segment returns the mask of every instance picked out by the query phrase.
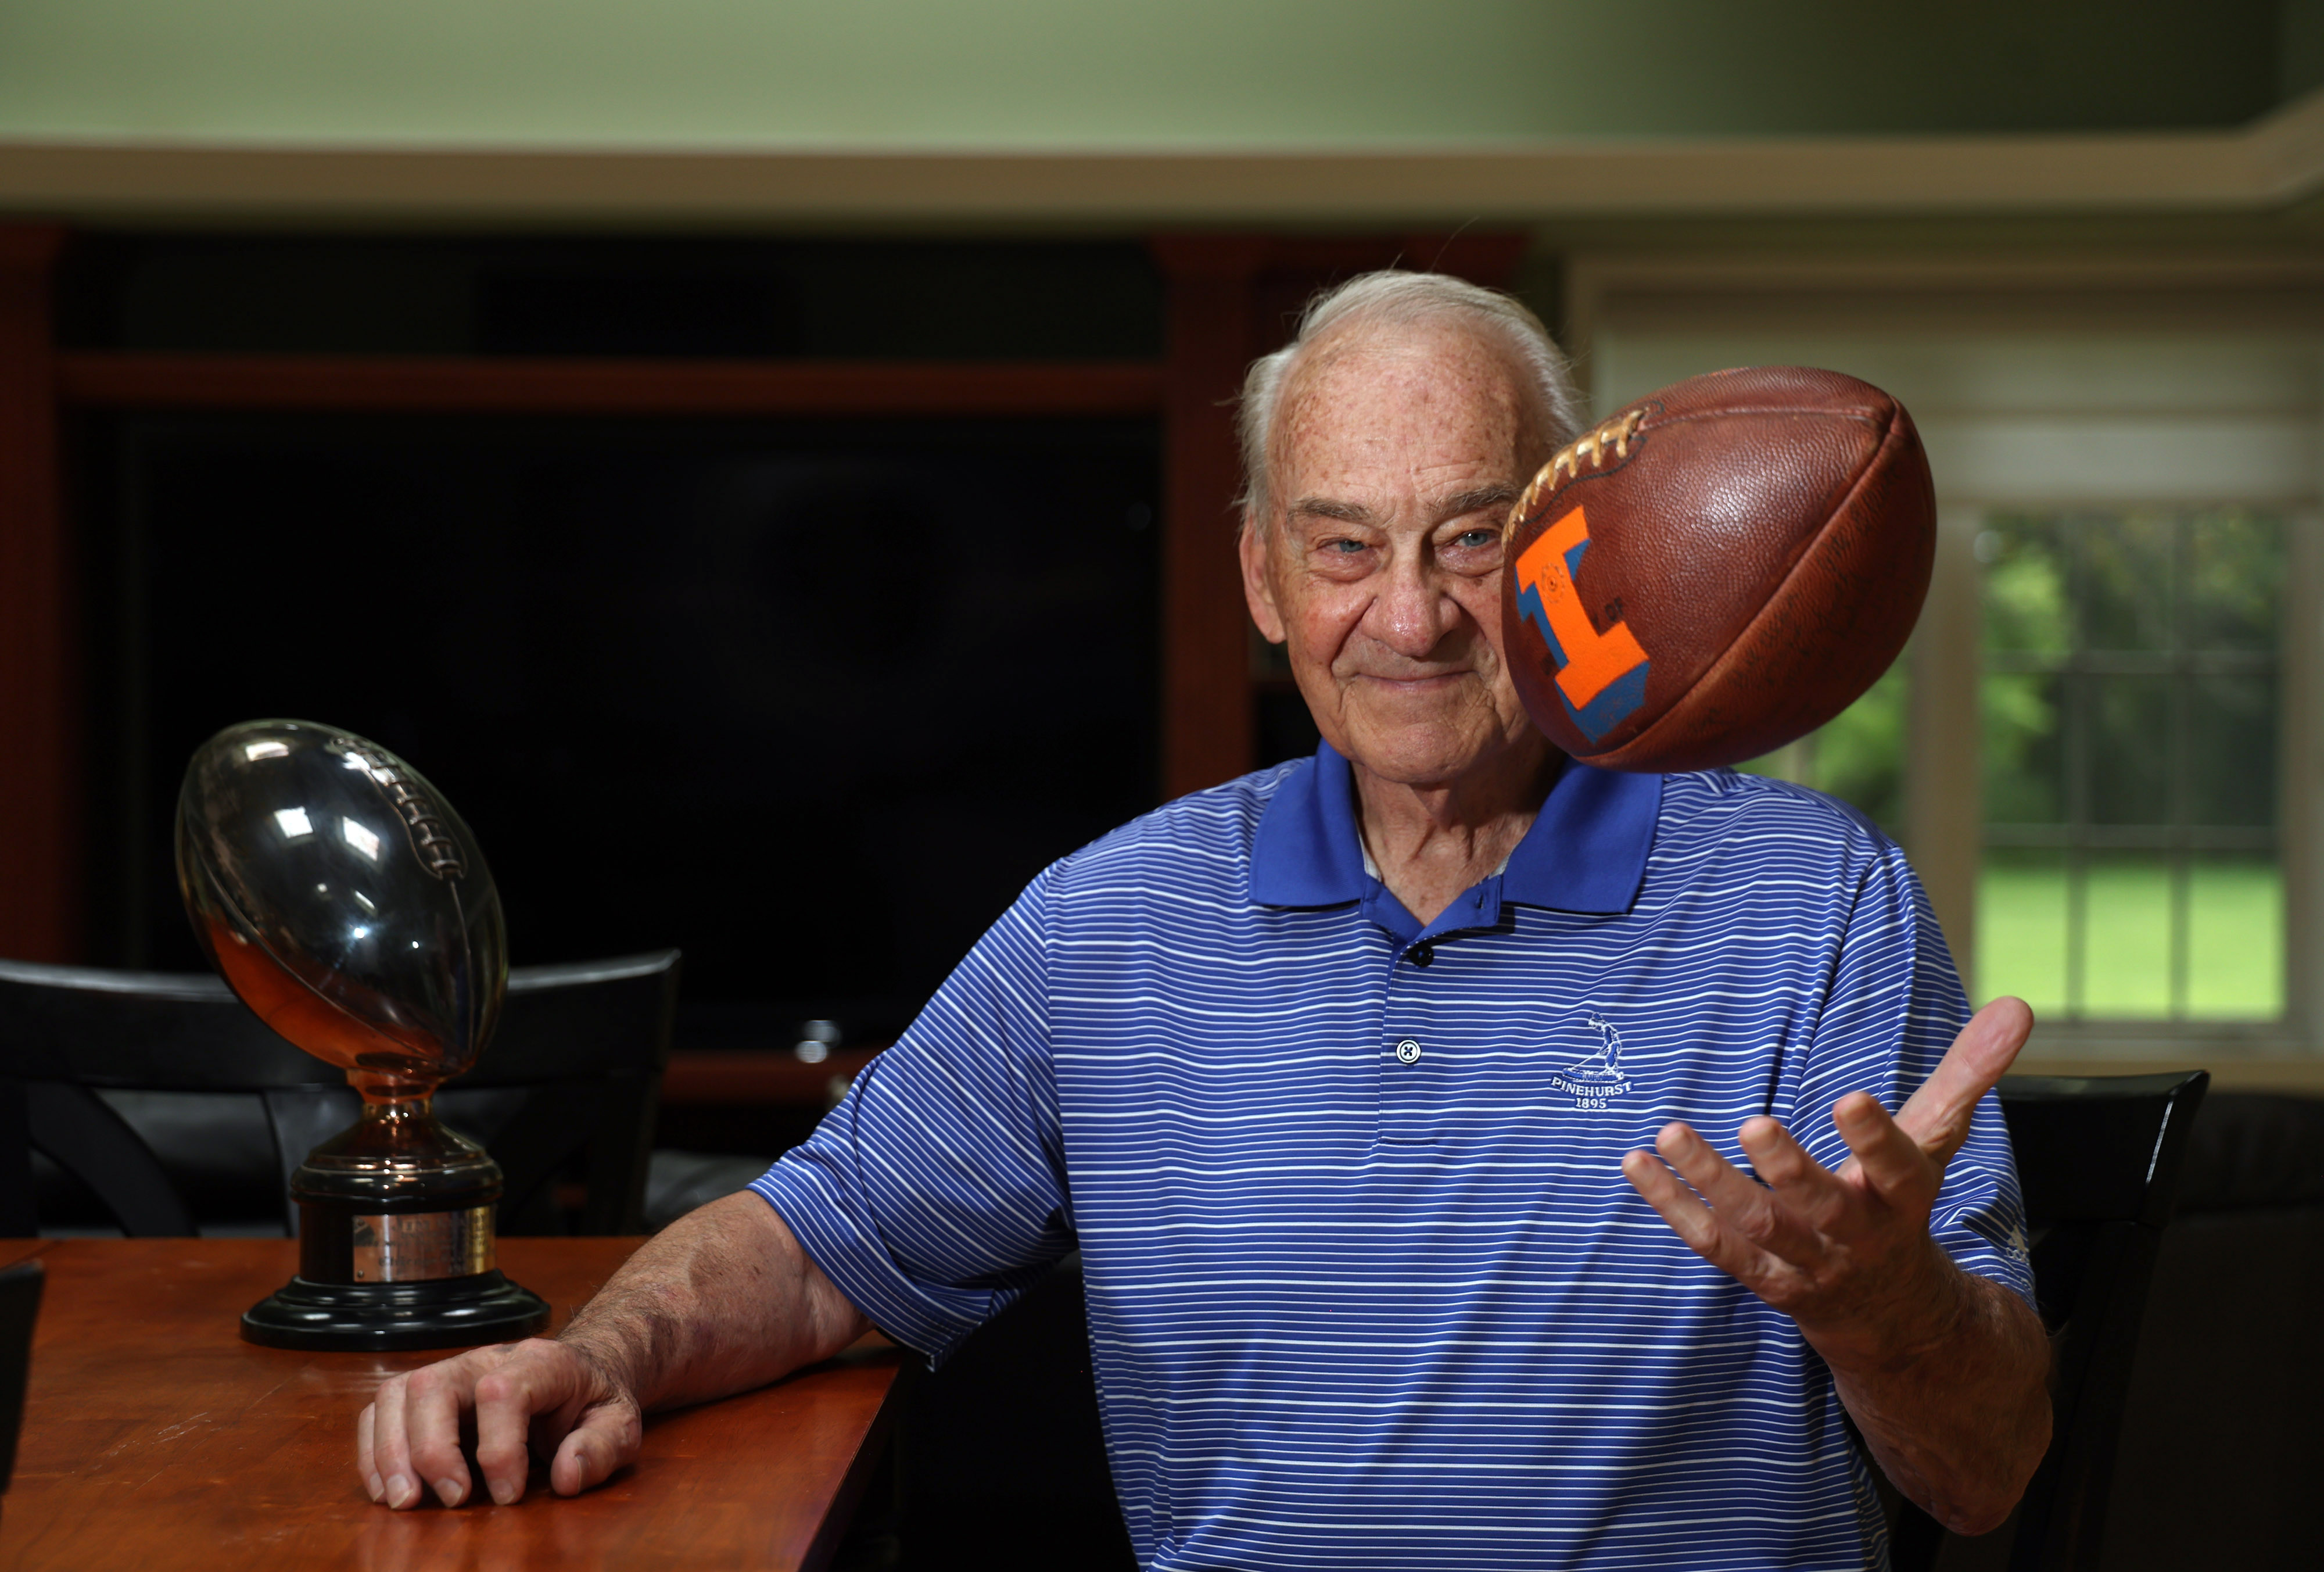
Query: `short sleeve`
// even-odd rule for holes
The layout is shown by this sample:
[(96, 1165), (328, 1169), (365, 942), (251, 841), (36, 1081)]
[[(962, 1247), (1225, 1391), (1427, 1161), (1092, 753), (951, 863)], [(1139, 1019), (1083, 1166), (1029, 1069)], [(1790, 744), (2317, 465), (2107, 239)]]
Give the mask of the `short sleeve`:
[(1047, 918), (1051, 872), (1034, 883), (960, 965), (899, 1040), (874, 1059), (807, 1142), (787, 1154), (751, 1187), (779, 1213), (818, 1267), (886, 1334), (936, 1360), (1073, 1246), (1048, 1031)]
[[(1869, 1090), (1893, 1114), (1930, 1076), (1971, 1013), (1951, 957), (1919, 882), (1897, 849), (1883, 842), (1864, 870), (1787, 1125), (1818, 1162), (1835, 1169), (1850, 1155), (1831, 1118), (1832, 1105), (1851, 1090)], [(2034, 1287), (2018, 1180), (1998, 1099), (1989, 1091), (1975, 1108), (1969, 1138), (1949, 1165), (1931, 1221), (1932, 1235), (1962, 1270), (1997, 1281), (2033, 1303)]]

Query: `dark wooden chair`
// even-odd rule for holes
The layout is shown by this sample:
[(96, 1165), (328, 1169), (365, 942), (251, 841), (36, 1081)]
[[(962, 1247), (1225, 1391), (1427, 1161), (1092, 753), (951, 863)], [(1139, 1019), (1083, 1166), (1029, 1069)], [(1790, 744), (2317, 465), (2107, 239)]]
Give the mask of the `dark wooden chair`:
[[(2130, 1077), (2007, 1077), (1998, 1087), (2024, 1197), (2039, 1309), (2052, 1339), (2052, 1443), (2008, 1525), (1944, 1557), (1946, 1564), (2006, 1565), (2013, 1572), (2097, 1572), (2135, 1355), (2164, 1227), (2171, 1219), (2192, 1125), (2209, 1077), (2200, 1070)], [(1897, 1572), (1926, 1572), (1936, 1566), (1949, 1539), (1934, 1521), (1907, 1503), (1893, 1525), (1892, 1564)]]
[(44, 1269), (36, 1259), (0, 1269), (0, 1492), (5, 1492), (12, 1480), (27, 1389), (32, 1340), (44, 1285)]
[(894, 1514), (906, 1572), (1136, 1572), (1137, 1566), (1108, 1465), (1092, 1366), (1083, 1279), (1077, 1253), (1065, 1261), (962, 1344), (940, 1368), (919, 1378), (901, 1399), (896, 1433)]
[(2196, 1567), (2285, 1567), (2319, 1562), (2308, 1497), (2324, 1474), (2324, 1346), (2315, 1336), (2319, 1305), (2324, 1307), (2324, 1099), (2280, 1093), (2235, 1092), (2212, 1087), (2195, 1118), (2174, 1216), (2164, 1234), (2141, 1336), (2107, 1517), (2107, 1572), (2175, 1572)]
[[(266, 1148), (237, 1154), (274, 1181), (272, 1198), (290, 1232), (297, 1219), (285, 1194), (290, 1173), (315, 1144), (354, 1121), (360, 1103), (338, 1072), (268, 1030), (217, 978), (206, 974), (134, 973), (0, 961), (0, 1236), (30, 1236), (40, 1229), (31, 1154), (36, 1150), (93, 1192), (115, 1224), (132, 1236), (195, 1234), (198, 1218), (154, 1144), (121, 1109), (129, 1093), (197, 1094), (231, 1141)], [(577, 1166), (585, 1194), (573, 1226), (583, 1234), (641, 1233), (644, 1187), (660, 1078), (669, 1057), (679, 968), (678, 951), (667, 950), (607, 961), (512, 969), (499, 1028), (475, 1068), (438, 1093), (437, 1108), (447, 1124), (484, 1142), (505, 1173), (500, 1229), (508, 1234), (566, 1232), (557, 1180)]]

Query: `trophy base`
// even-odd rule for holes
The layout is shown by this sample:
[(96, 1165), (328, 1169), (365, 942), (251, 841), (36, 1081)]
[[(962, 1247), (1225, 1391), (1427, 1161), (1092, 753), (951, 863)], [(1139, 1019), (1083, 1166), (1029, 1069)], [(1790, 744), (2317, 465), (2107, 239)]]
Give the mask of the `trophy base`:
[(244, 1340), (266, 1346), (307, 1350), (391, 1351), (484, 1345), (515, 1340), (542, 1332), (550, 1319), (545, 1301), (494, 1270), (474, 1275), (418, 1281), (343, 1284), (316, 1282), (300, 1276), (244, 1313), (240, 1327)]

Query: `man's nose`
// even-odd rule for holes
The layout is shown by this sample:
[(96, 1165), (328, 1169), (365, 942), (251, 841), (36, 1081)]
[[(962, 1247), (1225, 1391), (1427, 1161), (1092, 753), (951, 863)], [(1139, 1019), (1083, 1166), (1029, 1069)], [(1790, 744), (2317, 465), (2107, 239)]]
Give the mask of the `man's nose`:
[(1458, 607), (1443, 590), (1436, 575), (1417, 560), (1407, 559), (1392, 564), (1366, 618), (1366, 631), (1379, 643), (1412, 660), (1425, 659), (1435, 649), (1461, 615)]

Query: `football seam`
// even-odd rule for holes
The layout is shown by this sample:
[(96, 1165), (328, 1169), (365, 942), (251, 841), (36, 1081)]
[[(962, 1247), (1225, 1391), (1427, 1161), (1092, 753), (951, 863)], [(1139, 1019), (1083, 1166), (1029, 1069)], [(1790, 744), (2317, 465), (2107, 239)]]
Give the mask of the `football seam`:
[(1901, 406), (1891, 405), (1886, 415), (1868, 409), (1835, 409), (1829, 406), (1784, 406), (1752, 404), (1690, 411), (1674, 414), (1665, 412), (1662, 419), (1651, 425), (1642, 424), (1642, 430), (1704, 420), (1745, 415), (1814, 415), (1846, 420), (1857, 420), (1886, 430), (1893, 426), (1895, 410)]
[[(1826, 406), (1739, 405), (1696, 411), (1675, 415), (1648, 416), (1640, 425), (1634, 439), (1642, 452), (1646, 438), (1679, 424), (1741, 414), (1789, 415), (1813, 414), (1856, 421), (1876, 428), (1881, 435), (1874, 448), (1875, 455), (1885, 446), (1902, 406), (1892, 402), (1886, 416), (1866, 410), (1835, 410)], [(1515, 532), (1547, 514), (1555, 502), (1570, 490), (1591, 480), (1609, 477), (1629, 466), (1636, 455), (1583, 475), (1572, 475), (1539, 496), (1533, 509), (1511, 519), (1505, 528), (1512, 539)], [(1851, 484), (1849, 495), (1861, 479), (1860, 474)]]
[(1681, 699), (1647, 727), (1615, 749), (1602, 754), (1584, 756), (1586, 763), (1618, 768), (1609, 762), (1640, 747), (1683, 713), (1691, 700), (1712, 682), (1751, 633), (1784, 602), (1792, 585), (1829, 537), (1832, 522), (1841, 515), (1864, 487), (1892, 440), (1896, 439), (1899, 422), (1892, 416), (1880, 440), (1780, 582), (1755, 614), (1703, 670)]

